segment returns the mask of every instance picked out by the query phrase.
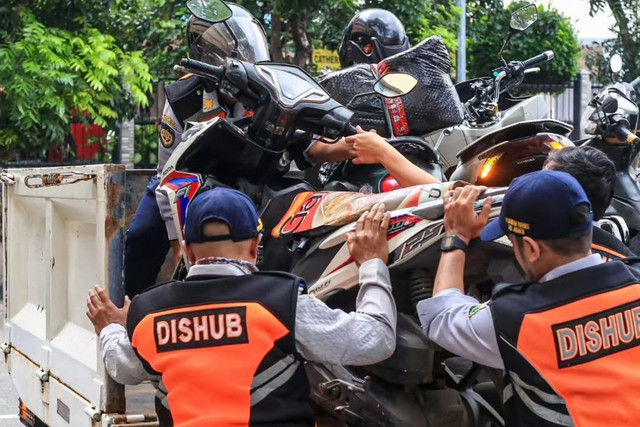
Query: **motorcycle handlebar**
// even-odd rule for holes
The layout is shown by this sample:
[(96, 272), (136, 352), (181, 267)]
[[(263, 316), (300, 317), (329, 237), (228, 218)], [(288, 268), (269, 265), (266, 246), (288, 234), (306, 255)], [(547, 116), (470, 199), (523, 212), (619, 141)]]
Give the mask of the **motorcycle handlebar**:
[(637, 78), (633, 80), (630, 84), (633, 88), (634, 88), (640, 84), (640, 77), (637, 77)]
[(539, 64), (554, 59), (554, 53), (552, 50), (548, 50), (539, 55), (533, 57), (522, 62), (523, 66), (525, 69), (533, 67)]
[(182, 58), (179, 65), (199, 75), (206, 77), (214, 78), (216, 80), (220, 80), (224, 76), (225, 68), (221, 66), (216, 66), (212, 65), (199, 61), (186, 58)]
[(343, 133), (344, 136), (348, 136), (355, 135), (357, 132), (356, 127), (354, 126), (350, 123), (348, 123), (345, 127)]
[[(616, 124), (609, 127), (606, 132), (620, 141), (624, 141), (628, 144), (636, 144), (640, 143), (640, 138), (633, 133), (625, 126), (621, 124)], [(605, 135), (605, 141), (607, 136)]]

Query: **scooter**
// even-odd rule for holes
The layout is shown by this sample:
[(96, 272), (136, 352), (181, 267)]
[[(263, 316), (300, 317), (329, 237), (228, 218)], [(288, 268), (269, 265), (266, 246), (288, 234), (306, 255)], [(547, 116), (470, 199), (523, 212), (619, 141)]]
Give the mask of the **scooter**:
[[(264, 228), (272, 227), (286, 211), (296, 194), (313, 189), (307, 182), (286, 176), (291, 162), (289, 154), (298, 144), (300, 153), (310, 142), (314, 134), (335, 140), (341, 136), (355, 133), (355, 129), (350, 123), (352, 112), (331, 98), (323, 88), (305, 71), (294, 65), (265, 62), (254, 64), (228, 57), (225, 66), (214, 66), (191, 59), (182, 59), (180, 67), (181, 71), (193, 73), (207, 80), (254, 112), (254, 116), (234, 121), (219, 118), (195, 125), (186, 131), (180, 144), (167, 162), (160, 176), (161, 188), (169, 197), (177, 233), (181, 236), (187, 204), (200, 192), (218, 186), (234, 188), (248, 194), (263, 215)], [(389, 73), (375, 83), (373, 90), (381, 96), (391, 98), (401, 96), (412, 90), (418, 82), (410, 76), (400, 73)], [(287, 248), (266, 236), (263, 243), (265, 256), (260, 265), (270, 269), (287, 270), (290, 266)], [(189, 260), (183, 259), (186, 269)]]
[[(445, 180), (437, 153), (421, 135), (434, 129), (461, 123), (463, 119), (463, 108), (450, 77), (451, 64), (449, 54), (442, 40), (433, 35), (410, 49), (387, 58), (377, 64), (359, 64), (321, 77), (320, 83), (334, 99), (338, 100), (355, 113), (351, 121), (366, 130), (374, 129), (382, 136), (388, 138), (388, 142), (411, 161), (441, 181)], [(320, 182), (329, 190), (380, 192), (390, 191), (399, 187), (383, 166), (374, 164), (355, 165), (351, 162), (324, 164), (320, 172)], [(381, 98), (370, 90), (376, 79), (396, 70), (409, 74), (417, 80), (416, 89), (404, 96), (391, 99)]]
[[(514, 61), (507, 63), (502, 57), (502, 51), (513, 35), (528, 28), (537, 18), (536, 6), (527, 5), (512, 14), (509, 32), (500, 53), (502, 66), (494, 70), (491, 78), (479, 79), (469, 84), (474, 96), (465, 103), (467, 114), (466, 126), (474, 131), (467, 132), (460, 128), (458, 134), (464, 136), (465, 145), (456, 155), (458, 163), (449, 180), (463, 180), (470, 183), (489, 186), (508, 186), (512, 179), (523, 174), (542, 169), (545, 160), (550, 151), (575, 145), (567, 137), (574, 128), (562, 122), (550, 119), (524, 120), (508, 124), (519, 115), (513, 113), (522, 107), (512, 107), (511, 114), (499, 115), (500, 95), (521, 83), (528, 72), (536, 71), (535, 66), (553, 58), (553, 51), (548, 51), (524, 61)], [(444, 147), (443, 134), (436, 147)], [(519, 117), (527, 118), (525, 113)]]
[[(553, 51), (547, 51), (537, 56), (521, 62), (517, 61), (507, 63), (502, 56), (504, 49), (513, 36), (528, 29), (537, 19), (537, 11), (535, 5), (528, 5), (512, 12), (509, 30), (499, 54), (502, 66), (494, 70), (491, 77), (475, 79), (456, 84), (456, 89), (465, 109), (465, 119), (462, 124), (452, 127), (439, 130), (424, 136), (439, 154), (446, 176), (456, 179), (451, 176), (460, 165), (459, 160), (462, 153), (466, 153), (464, 163), (469, 152), (464, 150), (482, 137), (488, 136), (480, 145), (486, 146), (488, 141), (506, 142), (505, 137), (509, 137), (517, 124), (525, 122), (544, 120), (547, 125), (542, 127), (543, 131), (549, 130), (557, 131), (564, 136), (568, 135), (561, 122), (548, 120), (548, 107), (542, 95), (523, 97), (514, 97), (509, 92), (522, 83), (526, 74), (538, 72), (536, 65), (554, 58)], [(517, 132), (518, 137), (522, 137), (523, 132)], [(540, 130), (537, 126), (530, 130)], [(509, 129), (502, 132), (503, 127)]]
[[(616, 181), (612, 202), (605, 214), (605, 227), (629, 246), (634, 253), (640, 254), (640, 190), (638, 184), (640, 161), (640, 138), (636, 135), (639, 111), (636, 101), (635, 89), (640, 83), (640, 76), (630, 83), (616, 82), (606, 87), (599, 93), (594, 95), (582, 117), (581, 124), (584, 130), (591, 137), (576, 143), (595, 147), (604, 152), (614, 162), (616, 169)], [(622, 66), (621, 58), (613, 56), (611, 62), (613, 74), (618, 73)]]
[[(463, 124), (437, 131), (431, 134), (435, 139), (413, 137), (411, 143), (433, 158), (437, 158), (446, 170), (444, 174), (450, 182), (458, 180), (491, 187), (508, 186), (513, 178), (531, 172), (542, 169), (545, 160), (550, 151), (574, 145), (567, 137), (574, 130), (571, 126), (557, 120), (532, 118), (546, 116), (543, 98), (539, 96), (523, 99), (500, 96), (522, 83), (525, 74), (538, 71), (536, 65), (553, 58), (553, 51), (548, 51), (527, 60), (507, 63), (502, 57), (502, 52), (513, 35), (527, 29), (537, 18), (537, 8), (533, 5), (527, 5), (512, 13), (510, 29), (499, 55), (503, 65), (493, 71), (492, 77), (478, 79), (458, 85), (458, 92), (464, 101), (465, 119)], [(355, 166), (350, 162), (344, 162), (327, 188), (333, 190), (357, 191), (370, 180), (375, 184), (369, 188), (372, 192), (389, 191), (399, 187), (380, 165), (364, 165)], [(432, 170), (408, 156), (414, 163), (433, 174)], [(434, 149), (430, 151), (423, 147), (434, 144)], [(502, 106), (509, 107), (501, 114)], [(389, 142), (394, 145), (393, 137)]]
[[(336, 192), (310, 192), (298, 194), (288, 211), (272, 231), (272, 237), (287, 240), (296, 255), (292, 272), (306, 279), (309, 294), (321, 299), (334, 308), (353, 310), (358, 289), (358, 269), (349, 255), (345, 235), (355, 229), (355, 222), (362, 212), (381, 202), (392, 212), (388, 234), (390, 275), (398, 311), (397, 338), (396, 350), (390, 358), (373, 366), (363, 367), (328, 366), (315, 363), (307, 363), (307, 371), (312, 387), (312, 397), (320, 407), (346, 425), (387, 426), (428, 426), (437, 418), (456, 420), (453, 425), (482, 425), (484, 421), (503, 426), (499, 413), (482, 394), (472, 391), (478, 384), (472, 381), (461, 381), (457, 375), (448, 376), (439, 365), (447, 356), (430, 345), (420, 329), (415, 309), (417, 302), (431, 296), (440, 253), (439, 244), (444, 232), (442, 195), (461, 183), (443, 183), (404, 188), (387, 193), (371, 194)], [(507, 239), (496, 242), (475, 242), (471, 245), (465, 268), (465, 281), (469, 286), (468, 291), (485, 299), (489, 298), (492, 284), (523, 279)], [(498, 215), (505, 188), (489, 190), (484, 196), (493, 196), (491, 218)], [(475, 205), (480, 210), (483, 199)]]

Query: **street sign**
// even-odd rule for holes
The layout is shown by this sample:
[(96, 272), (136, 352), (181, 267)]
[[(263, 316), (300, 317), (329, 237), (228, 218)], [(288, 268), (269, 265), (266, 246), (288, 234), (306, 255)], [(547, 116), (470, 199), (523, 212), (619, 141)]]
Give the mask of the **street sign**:
[(341, 68), (340, 65), (339, 55), (337, 51), (333, 51), (326, 49), (314, 49), (312, 55), (312, 61), (316, 66), (319, 71), (326, 67), (332, 70), (338, 70)]

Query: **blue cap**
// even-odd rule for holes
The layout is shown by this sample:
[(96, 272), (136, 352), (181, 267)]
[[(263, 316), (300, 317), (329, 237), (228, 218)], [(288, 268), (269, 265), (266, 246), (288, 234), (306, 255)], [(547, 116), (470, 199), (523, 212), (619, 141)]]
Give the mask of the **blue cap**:
[[(252, 201), (244, 194), (235, 190), (217, 187), (196, 196), (190, 203), (187, 208), (184, 229), (184, 238), (187, 243), (197, 243), (228, 240), (241, 241), (257, 237), (262, 228), (260, 219)], [(202, 231), (204, 224), (212, 221), (219, 221), (227, 224), (230, 230), (229, 235), (205, 236)]]
[(508, 234), (527, 236), (537, 240), (560, 239), (580, 235), (592, 227), (592, 212), (588, 220), (576, 221), (573, 214), (575, 207), (581, 204), (591, 205), (583, 189), (576, 179), (568, 173), (557, 171), (537, 171), (517, 178), (512, 181), (504, 197), (499, 219), (493, 221), (486, 226), (481, 235), (482, 241), (491, 241)]

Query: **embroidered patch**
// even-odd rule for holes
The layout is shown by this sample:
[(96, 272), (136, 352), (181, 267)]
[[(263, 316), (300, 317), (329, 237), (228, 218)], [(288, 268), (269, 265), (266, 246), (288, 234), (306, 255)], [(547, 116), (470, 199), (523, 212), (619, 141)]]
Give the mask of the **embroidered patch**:
[(170, 125), (163, 121), (160, 126), (160, 140), (164, 148), (169, 148), (174, 145), (175, 139), (175, 131)]
[(165, 114), (162, 117), (162, 123), (165, 123), (172, 128), (172, 129), (177, 130), (177, 125), (175, 122), (169, 115)]
[(206, 112), (210, 111), (214, 109), (214, 100), (209, 98), (204, 98), (203, 101), (203, 111)]
[(211, 111), (215, 108), (216, 104), (215, 100), (217, 99), (215, 92), (207, 92), (205, 91), (202, 96), (203, 96), (203, 101), (202, 108), (203, 112), (207, 112)]
[(469, 318), (473, 316), (479, 312), (487, 307), (489, 303), (488, 301), (487, 301), (483, 303), (476, 306), (475, 306), (469, 310), (468, 316)]

